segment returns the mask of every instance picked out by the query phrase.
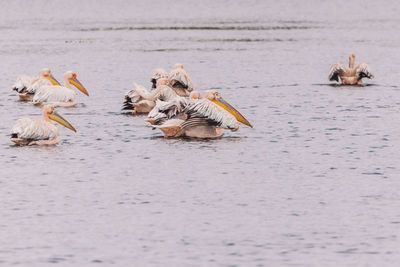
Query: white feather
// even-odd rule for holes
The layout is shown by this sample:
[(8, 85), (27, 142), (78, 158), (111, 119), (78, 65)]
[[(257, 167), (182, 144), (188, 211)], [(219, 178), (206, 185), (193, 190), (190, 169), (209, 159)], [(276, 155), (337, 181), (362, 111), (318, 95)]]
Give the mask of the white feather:
[(215, 122), (218, 123), (219, 127), (223, 128), (227, 128), (233, 130), (237, 130), (239, 127), (239, 123), (234, 116), (224, 109), (218, 105), (207, 99), (204, 98), (199, 100), (195, 99), (190, 100), (189, 105), (185, 108), (184, 112), (193, 113), (197, 116), (206, 118)]
[(48, 86), (52, 86), (52, 84), (48, 79), (44, 78), (38, 78), (34, 83), (27, 87), (27, 92), (32, 94), (33, 93), (34, 93), (42, 87)]
[(42, 140), (53, 139), (58, 136), (58, 130), (56, 126), (51, 123), (41, 119), (21, 118), (17, 120), (16, 124), (12, 127), (11, 134), (17, 134), (18, 138), (25, 139)]
[(13, 85), (13, 89), (17, 90), (18, 93), (20, 93), (25, 89), (29, 87), (34, 79), (34, 77), (32, 77), (25, 75), (19, 75), (16, 81)]
[(71, 89), (61, 86), (43, 86), (39, 88), (38, 89), (35, 94), (33, 99), (33, 103), (54, 102), (74, 102), (76, 98), (76, 92)]
[(179, 69), (181, 68), (172, 70), (170, 74), (169, 75), (168, 79), (171, 85), (175, 79), (176, 82), (177, 81), (186, 87), (187, 87), (186, 91), (187, 89), (190, 93), (193, 89), (193, 85), (192, 82), (190, 78), (184, 69)]
[(148, 92), (144, 86), (134, 83), (133, 88), (127, 92), (125, 94), (125, 98), (130, 98), (132, 102), (132, 103), (136, 103), (144, 99), (148, 99), (151, 97), (151, 93), (149, 91)]
[(176, 96), (168, 101), (163, 101), (159, 99), (156, 100), (156, 104), (154, 108), (152, 109), (148, 115), (148, 119), (156, 121), (156, 120), (165, 119), (170, 119), (175, 116), (179, 113), (183, 111), (183, 108), (187, 106), (188, 102), (186, 98), (175, 95)]
[(365, 63), (361, 63), (358, 66), (357, 70), (356, 68), (356, 74), (359, 79), (363, 78), (365, 77), (370, 79), (374, 78), (374, 76), (371, 70), (367, 64)]
[(345, 70), (345, 69), (341, 64), (337, 63), (331, 65), (330, 70), (328, 76), (328, 80), (331, 81), (335, 80), (338, 81), (339, 79), (339, 78)]

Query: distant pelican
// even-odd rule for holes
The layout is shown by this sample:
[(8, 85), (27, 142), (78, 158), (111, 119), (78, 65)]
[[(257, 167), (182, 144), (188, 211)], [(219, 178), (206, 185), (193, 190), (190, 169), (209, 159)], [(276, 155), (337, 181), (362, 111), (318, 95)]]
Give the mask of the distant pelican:
[(132, 114), (147, 113), (155, 106), (154, 96), (158, 93), (154, 91), (157, 86), (157, 82), (160, 86), (162, 84), (166, 84), (166, 82), (160, 83), (159, 81), (160, 79), (165, 80), (168, 76), (164, 69), (159, 68), (153, 70), (150, 81), (152, 83), (151, 92), (147, 91), (146, 88), (142, 86), (135, 83), (132, 89), (125, 93), (123, 106), (122, 111), (132, 113)]
[(169, 84), (175, 91), (179, 96), (186, 96), (187, 92), (191, 92), (194, 88), (193, 89), (193, 84), (190, 78), (184, 69), (182, 64), (178, 63), (173, 66), (173, 69), (169, 75), (168, 80)]
[(45, 68), (39, 71), (39, 77), (32, 77), (25, 75), (20, 75), (17, 79), (12, 88), (14, 90), (18, 92), (20, 101), (32, 101), (37, 86), (42, 85), (60, 85), (58, 81), (53, 77), (49, 68)]
[(227, 102), (226, 102), (216, 90), (205, 91), (203, 99), (191, 99), (189, 104), (185, 108), (182, 113), (165, 121), (160, 125), (154, 125), (154, 127), (158, 128), (163, 132), (165, 137), (179, 137), (183, 136), (199, 138), (216, 138), (223, 135), (223, 129), (228, 129), (232, 131), (237, 131), (239, 128), (239, 122), (240, 122), (250, 127), (253, 127), (248, 120)]
[(11, 141), (15, 143), (20, 146), (29, 145), (53, 145), (57, 144), (58, 128), (49, 121), (52, 120), (57, 122), (69, 129), (76, 132), (75, 128), (65, 119), (61, 116), (55, 112), (55, 108), (54, 105), (45, 105), (42, 110), (43, 118), (41, 119), (22, 118), (18, 119), (16, 123), (13, 127), (11, 131)]
[(374, 76), (371, 71), (368, 65), (362, 62), (361, 62), (354, 66), (355, 60), (355, 56), (352, 52), (349, 56), (349, 67), (347, 68), (338, 63), (332, 64), (330, 70), (328, 77), (330, 81), (335, 81), (339, 82), (339, 77), (342, 84), (345, 85), (362, 85), (362, 78), (367, 78), (371, 79), (375, 77)]
[(64, 86), (43, 86), (38, 89), (35, 94), (33, 98), (33, 104), (41, 104), (48, 103), (52, 104), (56, 106), (65, 106), (63, 107), (74, 106), (76, 103), (76, 92), (72, 89), (71, 84), (75, 86), (79, 90), (83, 93), (88, 96), (89, 94), (83, 85), (78, 81), (76, 73), (71, 71), (67, 71), (64, 75)]

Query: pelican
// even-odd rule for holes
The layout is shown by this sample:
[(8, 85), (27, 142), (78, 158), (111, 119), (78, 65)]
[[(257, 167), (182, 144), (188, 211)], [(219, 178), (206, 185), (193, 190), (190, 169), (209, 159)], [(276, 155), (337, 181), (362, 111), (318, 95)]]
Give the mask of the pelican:
[(20, 75), (17, 79), (12, 88), (14, 90), (18, 92), (20, 101), (32, 101), (35, 92), (38, 86), (47, 85), (51, 86), (52, 85), (60, 85), (58, 81), (53, 77), (49, 68), (45, 68), (39, 71), (39, 77), (32, 77), (25, 75)]
[(155, 107), (157, 98), (164, 101), (169, 100), (173, 98), (177, 95), (173, 89), (166, 84), (168, 84), (168, 80), (164, 78), (159, 78), (157, 81), (156, 89), (152, 90), (151, 92), (147, 91), (144, 87), (136, 84), (134, 84), (134, 88), (128, 92), (125, 98), (124, 106), (122, 110), (126, 110), (132, 112), (132, 114), (143, 114), (148, 113)]
[(20, 118), (13, 127), (11, 131), (11, 141), (15, 143), (20, 146), (29, 145), (53, 145), (57, 144), (58, 128), (49, 121), (52, 120), (57, 122), (69, 129), (76, 132), (75, 128), (65, 119), (61, 116), (55, 112), (55, 106), (49, 104), (44, 106), (42, 111), (43, 117), (42, 119)]
[(342, 84), (345, 85), (362, 85), (362, 78), (367, 78), (371, 79), (375, 77), (374, 76), (371, 71), (369, 67), (366, 63), (360, 62), (354, 67), (355, 59), (355, 54), (350, 52), (349, 57), (349, 67), (347, 68), (338, 63), (332, 64), (330, 70), (328, 77), (330, 81), (335, 81), (339, 82), (339, 77)]
[(175, 91), (179, 96), (186, 96), (188, 91), (189, 92), (193, 91), (194, 90), (192, 82), (190, 78), (184, 69), (182, 64), (178, 63), (173, 66), (173, 69), (169, 75), (168, 80), (169, 84)]
[[(147, 113), (155, 106), (154, 98), (157, 93), (158, 92), (154, 92), (158, 85), (167, 84), (164, 81), (168, 76), (164, 69), (159, 68), (153, 70), (150, 81), (152, 83), (151, 92), (147, 91), (144, 86), (139, 85), (135, 83), (132, 89), (125, 93), (123, 106), (122, 111), (131, 112), (134, 114), (143, 113)], [(161, 78), (163, 81), (161, 84), (159, 81)]]
[(251, 127), (253, 127), (250, 122), (226, 101), (221, 96), (219, 92), (215, 90), (207, 90), (204, 94), (204, 98), (200, 99), (192, 98), (188, 104), (182, 112), (182, 114), (178, 114), (165, 121), (160, 125), (154, 125), (155, 128), (159, 128), (163, 133), (165, 137), (181, 137), (183, 136), (199, 138), (217, 138), (223, 135), (224, 129), (228, 129), (232, 131), (237, 131), (239, 128), (239, 122)]
[(35, 105), (39, 104), (48, 103), (52, 104), (56, 106), (65, 106), (63, 107), (74, 106), (76, 103), (76, 93), (72, 90), (71, 84), (75, 86), (79, 90), (86, 95), (89, 96), (89, 94), (83, 85), (78, 81), (76, 73), (68, 71), (64, 73), (64, 86), (42, 86), (36, 91), (32, 101)]

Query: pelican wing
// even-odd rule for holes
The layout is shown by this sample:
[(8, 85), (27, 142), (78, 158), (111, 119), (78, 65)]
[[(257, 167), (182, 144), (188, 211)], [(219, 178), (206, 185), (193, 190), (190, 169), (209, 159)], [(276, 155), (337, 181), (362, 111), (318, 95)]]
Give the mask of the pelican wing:
[(183, 112), (187, 114), (188, 118), (182, 125), (182, 128), (195, 126), (198, 125), (211, 125), (223, 128), (226, 128), (234, 131), (239, 128), (239, 122), (235, 118), (235, 117), (225, 110), (207, 99), (202, 99), (198, 100), (191, 100), (189, 104)]
[(123, 106), (122, 110), (133, 110), (134, 108), (133, 104), (137, 103), (142, 100), (151, 98), (151, 94), (142, 86), (135, 83), (134, 82), (133, 88), (127, 92), (125, 93)]
[(17, 79), (15, 83), (13, 84), (12, 88), (18, 92), (19, 93), (25, 93), (26, 89), (30, 86), (34, 78), (26, 75), (20, 75)]
[(170, 87), (166, 85), (160, 85), (156, 90), (152, 91), (152, 98), (154, 99), (158, 99), (164, 101), (174, 101), (177, 96), (178, 96), (174, 90)]
[(39, 119), (24, 118), (20, 118), (13, 127), (11, 131), (11, 138), (17, 138), (29, 140), (47, 140), (56, 138), (58, 135), (58, 131), (57, 127), (49, 122)]
[(48, 79), (44, 78), (40, 78), (35, 81), (29, 86), (28, 86), (26, 91), (31, 94), (34, 94), (39, 88), (48, 86), (52, 86), (52, 84)]
[(164, 122), (165, 120), (173, 118), (183, 111), (183, 109), (187, 106), (188, 102), (185, 98), (177, 96), (175, 96), (175, 98), (169, 101), (165, 101), (158, 99), (156, 101), (156, 105), (151, 111), (148, 115), (148, 117), (147, 121), (152, 121), (154, 125), (158, 125)]
[(329, 81), (335, 81), (339, 82), (339, 78), (344, 75), (345, 69), (341, 64), (337, 63), (331, 65), (328, 77)]
[(356, 68), (356, 75), (358, 80), (361, 80), (363, 78), (367, 78), (371, 79), (375, 77), (374, 76), (368, 65), (364, 63), (359, 63)]
[(169, 79), (170, 84), (173, 86), (178, 82), (181, 86), (190, 92), (193, 90), (193, 86), (192, 82), (190, 78), (184, 69), (174, 69), (170, 74), (168, 79)]
[(71, 101), (71, 102), (75, 101), (76, 95), (75, 91), (71, 89), (61, 86), (42, 86), (36, 91), (33, 99), (33, 103), (54, 102), (67, 102)]

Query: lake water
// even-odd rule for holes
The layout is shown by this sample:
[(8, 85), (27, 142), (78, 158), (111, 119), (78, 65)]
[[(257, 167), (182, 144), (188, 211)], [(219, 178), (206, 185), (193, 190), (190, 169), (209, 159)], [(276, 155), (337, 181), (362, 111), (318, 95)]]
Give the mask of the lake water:
[[(400, 88), (398, 84), (400, 65), (400, 3), (396, 1), (222, 1), (80, 1), (38, 1), (3, 1), (0, 11), (0, 108), (0, 266), (387, 266), (399, 266), (400, 260), (400, 155)], [(227, 132), (221, 140), (200, 140), (164, 139), (161, 133), (146, 126), (143, 116), (134, 117), (119, 114), (124, 94), (135, 82), (150, 87), (149, 77), (153, 68), (162, 67), (168, 69), (178, 62), (182, 62), (198, 90), (216, 89), (252, 122), (254, 129), (244, 126), (236, 133)], [(43, 67), (50, 67), (59, 81), (66, 70), (74, 70), (91, 95), (77, 94), (77, 107), (57, 109), (79, 130), (76, 134), (60, 126), (59, 145), (51, 147), (14, 147), (7, 136), (14, 122), (21, 116), (40, 116), (42, 110), (27, 103), (20, 103), (10, 87), (19, 74), (36, 74)], [(336, 62), (346, 64), (350, 51), (372, 68), (376, 78), (365, 82), (363, 87), (330, 86), (327, 77), (330, 64)]]

